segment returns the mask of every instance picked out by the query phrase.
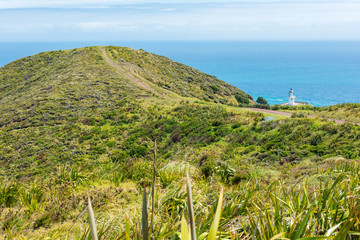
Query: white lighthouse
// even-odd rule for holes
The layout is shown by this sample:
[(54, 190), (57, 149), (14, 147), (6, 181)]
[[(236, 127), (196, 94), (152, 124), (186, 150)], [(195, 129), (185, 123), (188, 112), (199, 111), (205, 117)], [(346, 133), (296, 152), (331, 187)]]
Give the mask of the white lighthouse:
[(290, 89), (289, 94), (289, 98), (288, 105), (295, 105), (295, 101), (296, 97), (295, 97), (293, 89)]

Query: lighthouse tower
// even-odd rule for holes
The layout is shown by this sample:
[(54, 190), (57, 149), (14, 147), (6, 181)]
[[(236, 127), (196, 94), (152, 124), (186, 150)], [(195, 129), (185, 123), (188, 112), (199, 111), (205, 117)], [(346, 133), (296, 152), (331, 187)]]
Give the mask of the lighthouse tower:
[(293, 89), (290, 89), (289, 94), (289, 98), (288, 105), (295, 105), (295, 101), (296, 97), (295, 97)]

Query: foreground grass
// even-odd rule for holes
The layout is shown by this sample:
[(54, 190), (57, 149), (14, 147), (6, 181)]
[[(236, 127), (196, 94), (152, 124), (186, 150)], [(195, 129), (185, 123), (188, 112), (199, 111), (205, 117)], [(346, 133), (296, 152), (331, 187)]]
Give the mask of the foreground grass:
[[(319, 236), (327, 236), (321, 239), (333, 239), (345, 229), (348, 237), (360, 231), (358, 219), (359, 209), (359, 189), (360, 181), (358, 161), (351, 161), (339, 159), (330, 159), (319, 163), (309, 162), (293, 166), (289, 165), (272, 168), (262, 167), (257, 169), (260, 173), (251, 172), (248, 180), (239, 178), (237, 184), (229, 184), (221, 180), (222, 172), (215, 173), (207, 178), (202, 178), (197, 167), (191, 166), (196, 232), (198, 239), (206, 238), (215, 214), (217, 198), (221, 187), (225, 188), (222, 215), (219, 226), (218, 239), (294, 239)], [(92, 191), (88, 194), (93, 199), (96, 222), (98, 229), (99, 239), (142, 239), (141, 226), (141, 210), (142, 188), (132, 184), (130, 180), (125, 180), (119, 184), (109, 180), (105, 182), (110, 189), (122, 188), (122, 192), (107, 198), (106, 202), (102, 202), (104, 197)], [(155, 239), (180, 239), (181, 214), (187, 214), (187, 196), (184, 177), (186, 166), (179, 163), (162, 166), (156, 176), (155, 220), (153, 225)], [(46, 229), (41, 228), (36, 231), (26, 230), (26, 221), (23, 225), (22, 235), (18, 230), (5, 229), (4, 236), (19, 238), (26, 235), (28, 239), (50, 238), (87, 239), (90, 235), (87, 214), (83, 214), (75, 223), (74, 227), (69, 231), (71, 225), (65, 223), (57, 227)], [(34, 197), (30, 201), (30, 205), (26, 205), (24, 193), (16, 194), (10, 194), (17, 189), (21, 192), (23, 186), (19, 183), (12, 182), (1, 186), (1, 199), (6, 201), (2, 203), (8, 206), (2, 212), (23, 211), (29, 214), (34, 211), (46, 208), (47, 202)], [(23, 205), (19, 210), (13, 203), (20, 194)], [(78, 190), (87, 186), (91, 186), (90, 182), (84, 183), (79, 186)], [(84, 201), (81, 205), (85, 208), (88, 202)], [(93, 177), (91, 182), (100, 180)], [(36, 196), (34, 187), (31, 192)], [(150, 213), (152, 205), (148, 204)], [(91, 188), (97, 188), (93, 184)], [(151, 196), (147, 201), (151, 202)]]

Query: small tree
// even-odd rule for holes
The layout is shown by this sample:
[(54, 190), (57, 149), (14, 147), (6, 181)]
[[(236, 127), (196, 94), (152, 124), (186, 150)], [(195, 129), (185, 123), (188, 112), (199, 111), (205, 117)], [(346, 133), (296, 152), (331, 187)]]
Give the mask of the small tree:
[(249, 104), (249, 99), (246, 95), (238, 93), (238, 94), (235, 95), (235, 97), (239, 104)]
[(259, 96), (256, 101), (258, 104), (268, 104), (268, 103), (263, 97)]

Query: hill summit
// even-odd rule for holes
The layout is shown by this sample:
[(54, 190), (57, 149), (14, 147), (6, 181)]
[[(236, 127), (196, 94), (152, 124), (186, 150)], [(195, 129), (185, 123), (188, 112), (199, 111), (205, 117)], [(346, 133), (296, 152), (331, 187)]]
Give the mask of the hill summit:
[[(65, 118), (64, 113), (74, 112), (80, 110), (92, 109), (116, 104), (123, 97), (147, 98), (152, 97), (165, 99), (169, 98), (173, 99), (196, 98), (205, 101), (220, 103), (231, 105), (237, 103), (235, 96), (241, 95), (252, 100), (250, 96), (237, 88), (218, 79), (193, 68), (161, 56), (144, 51), (123, 47), (109, 46), (105, 47), (88, 47), (62, 51), (54, 51), (46, 52), (20, 59), (0, 68), (0, 103), (3, 116), (0, 121), (0, 125), (5, 125), (11, 122), (23, 121), (32, 116), (39, 116), (40, 111), (49, 115), (57, 115), (51, 111), (59, 108), (63, 110), (61, 114)], [(36, 108), (37, 114), (33, 113)]]

